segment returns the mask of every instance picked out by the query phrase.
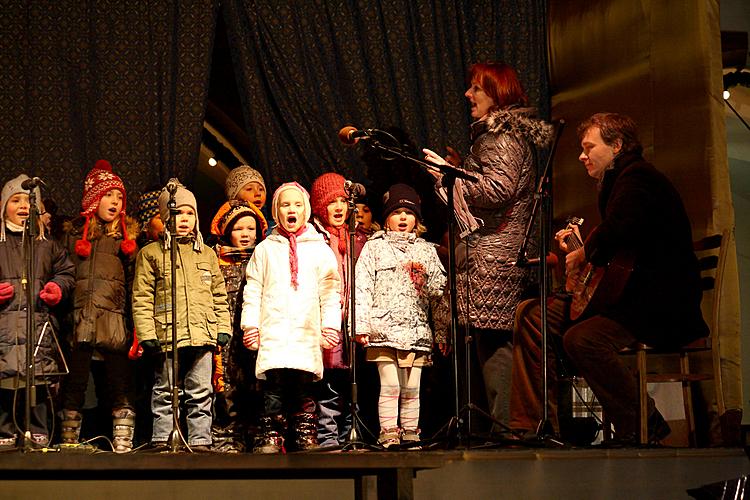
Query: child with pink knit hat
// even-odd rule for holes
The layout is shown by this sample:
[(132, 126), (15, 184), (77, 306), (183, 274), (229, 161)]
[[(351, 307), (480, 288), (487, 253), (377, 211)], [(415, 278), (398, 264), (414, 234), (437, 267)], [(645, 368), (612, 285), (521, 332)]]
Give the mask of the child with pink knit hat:
[(321, 234), (317, 233), (308, 222), (311, 211), (308, 192), (298, 184), (293, 182), (281, 185), (274, 194), (272, 202), (272, 215), (277, 224), (270, 235), (256, 247), (247, 268), (241, 324), (244, 346), (258, 351), (256, 375), (262, 382), (264, 408), (254, 448), (255, 453), (277, 453), (283, 450), (287, 413), (293, 419), (294, 445), (299, 451), (317, 447), (317, 413), (311, 385), (323, 377), (322, 349), (329, 349), (338, 345), (341, 322), (340, 281), (335, 257)]
[[(61, 441), (66, 445), (76, 445), (79, 439), (83, 406), (92, 359), (102, 359), (106, 377), (106, 389), (99, 387), (98, 394), (107, 393), (112, 406), (114, 451), (121, 453), (131, 451), (135, 423), (133, 375), (127, 352), (132, 343), (132, 321), (129, 313), (133, 266), (138, 245), (130, 238), (138, 235), (138, 224), (126, 215), (126, 190), (120, 177), (113, 173), (110, 162), (99, 159), (88, 174), (84, 184), (81, 217), (65, 226), (64, 242), (76, 267), (76, 284), (73, 301), (71, 341), (73, 345), (69, 361), (70, 373), (63, 384), (62, 399), (63, 415)], [(99, 380), (97, 386), (105, 381)]]

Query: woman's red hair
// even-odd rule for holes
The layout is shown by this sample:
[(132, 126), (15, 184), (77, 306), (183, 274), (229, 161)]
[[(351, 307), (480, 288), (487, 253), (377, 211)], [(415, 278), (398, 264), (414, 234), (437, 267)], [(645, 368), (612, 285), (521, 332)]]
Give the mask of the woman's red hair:
[(518, 78), (516, 71), (509, 65), (502, 63), (476, 63), (469, 68), (470, 83), (476, 81), (482, 88), (494, 101), (497, 108), (503, 108), (515, 104), (519, 104), (525, 106), (528, 104), (528, 99)]

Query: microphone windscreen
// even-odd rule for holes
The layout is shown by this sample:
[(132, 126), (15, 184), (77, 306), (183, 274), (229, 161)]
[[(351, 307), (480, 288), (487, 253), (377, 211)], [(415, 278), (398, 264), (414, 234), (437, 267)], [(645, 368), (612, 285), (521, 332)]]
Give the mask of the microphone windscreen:
[(351, 145), (356, 144), (359, 138), (352, 138), (351, 133), (357, 131), (357, 128), (353, 126), (345, 126), (339, 131), (338, 135), (341, 142), (347, 145)]

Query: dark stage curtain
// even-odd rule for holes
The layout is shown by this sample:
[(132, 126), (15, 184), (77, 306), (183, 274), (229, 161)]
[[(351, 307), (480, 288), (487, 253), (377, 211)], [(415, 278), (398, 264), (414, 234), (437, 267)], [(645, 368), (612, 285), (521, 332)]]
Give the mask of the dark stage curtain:
[(409, 175), (383, 164), (370, 164), (369, 175), (359, 159), (364, 147), (347, 148), (340, 143), (336, 132), (344, 125), (392, 130), (399, 140), (419, 149), (426, 147), (442, 152), (447, 144), (467, 153), (469, 114), (464, 95), (466, 70), (473, 61), (501, 60), (516, 66), (533, 103), (548, 112), (544, 0), (477, 1), (423, 0), (323, 0), (280, 2), (276, 0), (227, 0), (222, 3), (248, 130), (255, 149), (251, 153), (256, 166), (264, 175), (270, 191), (284, 181), (295, 180), (307, 186), (323, 171), (335, 170), (362, 182), (366, 176), (375, 183), (378, 196), (394, 180), (409, 180)]
[(66, 213), (75, 214), (79, 210), (84, 177), (97, 159), (108, 159), (125, 182), (129, 197), (129, 212), (134, 212), (137, 194), (150, 184), (164, 183), (170, 175), (177, 175), (187, 183), (192, 177), (198, 157), (218, 0), (89, 1), (79, 0), (4, 0), (0, 14), (0, 69), (3, 75), (0, 96), (0, 163), (2, 183), (21, 172), (42, 177), (47, 183), (49, 193)]

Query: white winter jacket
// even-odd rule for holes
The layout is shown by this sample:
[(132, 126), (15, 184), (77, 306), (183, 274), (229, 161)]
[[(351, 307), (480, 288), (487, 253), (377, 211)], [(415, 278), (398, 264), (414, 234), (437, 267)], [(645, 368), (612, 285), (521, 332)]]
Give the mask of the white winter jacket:
[(259, 350), (256, 367), (256, 376), (260, 379), (265, 379), (264, 373), (271, 369), (297, 369), (313, 373), (316, 380), (322, 379), (323, 369), (321, 346), (322, 328), (341, 329), (340, 281), (336, 258), (321, 234), (308, 223), (306, 231), (297, 237), (298, 277), (298, 289), (292, 289), (289, 255), (289, 240), (275, 230), (255, 248), (246, 270), (247, 282), (244, 290), (241, 323), (243, 330), (254, 327), (258, 327), (260, 334)]
[(412, 233), (389, 232), (376, 232), (364, 246), (356, 265), (356, 314), (358, 334), (369, 334), (369, 345), (375, 347), (390, 347), (401, 350), (429, 353), (432, 349), (433, 337), (429, 322), (429, 313), (442, 295), (446, 280), (445, 272), (436, 252), (435, 246)]

